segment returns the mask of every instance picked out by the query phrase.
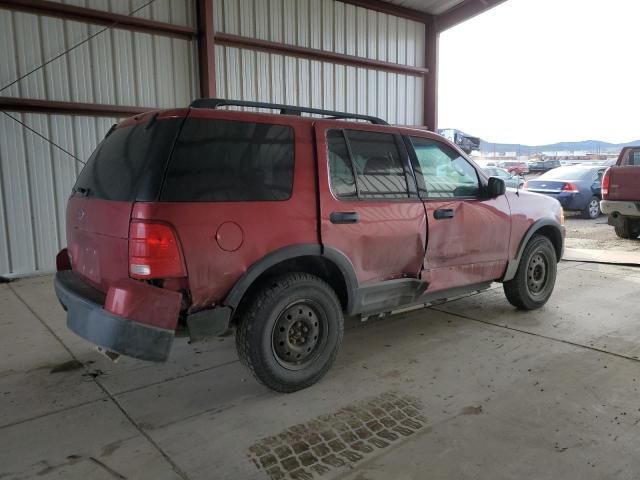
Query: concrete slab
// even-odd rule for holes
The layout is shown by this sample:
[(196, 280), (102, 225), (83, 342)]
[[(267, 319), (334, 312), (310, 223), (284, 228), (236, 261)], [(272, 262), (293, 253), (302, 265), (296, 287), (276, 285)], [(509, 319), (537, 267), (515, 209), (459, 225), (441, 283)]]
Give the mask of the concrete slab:
[(176, 338), (168, 362), (158, 364), (123, 357), (115, 363), (98, 353), (93, 345), (68, 330), (66, 326), (66, 314), (57, 301), (52, 285), (52, 276), (32, 277), (11, 283), (11, 287), (16, 294), (55, 334), (73, 354), (77, 358), (82, 362), (92, 362), (91, 369), (102, 372), (99, 379), (111, 394), (120, 393), (203, 370), (238, 359), (233, 344), (233, 338), (217, 340), (211, 342), (191, 345), (183, 338)]
[(148, 441), (130, 423), (111, 401), (104, 400), (0, 429), (0, 477), (11, 479), (43, 478), (48, 479), (173, 479), (180, 478), (167, 462)]
[(640, 358), (639, 328), (640, 302), (640, 277), (629, 275), (629, 270), (613, 267), (606, 272), (581, 267), (559, 271), (556, 288), (548, 304), (540, 310), (529, 312), (518, 312), (508, 303), (501, 290), (492, 290), (483, 294), (455, 301), (435, 308), (477, 320), (579, 344), (634, 358)]
[[(445, 304), (363, 324), (349, 321), (343, 348), (334, 367), (318, 385), (290, 395), (276, 394), (257, 384), (236, 358), (233, 338), (199, 346), (178, 340), (170, 362), (161, 366), (126, 359), (115, 365), (98, 358), (89, 345), (66, 330), (64, 319), (50, 288), (50, 278), (22, 280), (0, 288), (0, 326), (15, 328), (23, 348), (12, 348), (10, 340), (0, 344), (0, 366), (10, 365), (0, 379), (0, 478), (131, 479), (161, 478), (324, 479), (485, 478), (636, 478), (640, 468), (638, 446), (640, 362), (633, 358), (636, 354), (639, 275), (633, 268), (562, 262), (556, 291), (548, 306), (537, 312), (518, 312), (508, 304), (498, 283), (491, 290)], [(52, 374), (49, 368), (71, 358), (58, 339), (81, 361), (81, 367)]]
[(566, 248), (563, 257), (566, 261), (592, 262), (601, 263), (627, 265), (636, 265), (640, 266), (640, 252), (619, 251), (613, 250), (592, 249)]

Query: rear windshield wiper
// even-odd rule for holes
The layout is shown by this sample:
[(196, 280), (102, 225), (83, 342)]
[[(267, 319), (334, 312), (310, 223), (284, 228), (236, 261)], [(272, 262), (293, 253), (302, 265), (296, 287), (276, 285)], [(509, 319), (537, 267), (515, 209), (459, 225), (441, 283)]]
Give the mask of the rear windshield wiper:
[(74, 193), (76, 193), (80, 194), (82, 196), (87, 197), (89, 194), (91, 190), (90, 188), (81, 187), (77, 187), (73, 189)]

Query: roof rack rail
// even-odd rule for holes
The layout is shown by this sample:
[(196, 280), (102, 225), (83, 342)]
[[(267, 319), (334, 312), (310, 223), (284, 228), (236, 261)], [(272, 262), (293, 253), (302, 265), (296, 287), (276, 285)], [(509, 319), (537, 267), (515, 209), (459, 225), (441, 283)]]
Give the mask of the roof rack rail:
[(191, 102), (190, 107), (195, 108), (206, 108), (213, 109), (224, 106), (230, 106), (249, 107), (269, 109), (280, 110), (280, 114), (287, 115), (296, 115), (300, 116), (303, 113), (322, 115), (328, 116), (328, 119), (350, 119), (363, 120), (378, 125), (388, 125), (388, 123), (380, 118), (366, 115), (356, 114), (313, 108), (261, 102), (234, 100), (211, 98), (201, 98)]

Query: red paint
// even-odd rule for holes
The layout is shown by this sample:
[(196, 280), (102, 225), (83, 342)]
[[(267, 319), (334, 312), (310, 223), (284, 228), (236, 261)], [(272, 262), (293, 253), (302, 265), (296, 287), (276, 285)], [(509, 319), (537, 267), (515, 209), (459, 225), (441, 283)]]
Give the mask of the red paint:
[(121, 279), (114, 283), (108, 290), (105, 302), (104, 309), (111, 313), (133, 321), (161, 328), (173, 330), (176, 328), (182, 300), (182, 293), (171, 291), (154, 287), (145, 283), (129, 279)]
[[(630, 159), (634, 151), (639, 151), (640, 147), (625, 147), (619, 155), (618, 160), (616, 165), (607, 170), (605, 177), (608, 182), (607, 189), (609, 193), (605, 196), (603, 191), (603, 197), (605, 200), (624, 201), (640, 201), (640, 165), (633, 165)], [(605, 187), (605, 181), (603, 177), (603, 190)]]

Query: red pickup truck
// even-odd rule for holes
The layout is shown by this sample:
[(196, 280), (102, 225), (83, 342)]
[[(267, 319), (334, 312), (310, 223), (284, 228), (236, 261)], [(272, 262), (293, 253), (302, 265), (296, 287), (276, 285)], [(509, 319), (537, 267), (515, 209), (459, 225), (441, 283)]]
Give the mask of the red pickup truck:
[(602, 192), (601, 211), (608, 216), (608, 223), (613, 226), (618, 237), (626, 239), (637, 239), (640, 235), (640, 146), (626, 147), (621, 151), (616, 164), (608, 169), (602, 179)]

